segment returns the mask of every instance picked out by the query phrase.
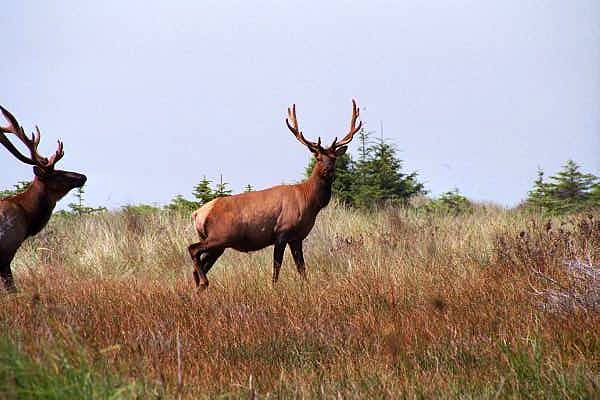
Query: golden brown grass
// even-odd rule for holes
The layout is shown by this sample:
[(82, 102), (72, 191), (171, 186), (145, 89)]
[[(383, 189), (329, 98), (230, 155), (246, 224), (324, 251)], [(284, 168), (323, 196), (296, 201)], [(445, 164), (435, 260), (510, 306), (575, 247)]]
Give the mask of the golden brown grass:
[(349, 210), (333, 205), (322, 212), (305, 246), (309, 283), (300, 282), (287, 252), (280, 281), (274, 289), (270, 284), (272, 248), (251, 255), (227, 251), (209, 274), (210, 289), (196, 295), (185, 246), (196, 239), (189, 218), (163, 214), (142, 216), (126, 212), (55, 221), (39, 236), (24, 245), (14, 263), (20, 294), (0, 297), (0, 320), (4, 330), (32, 356), (41, 359), (49, 347), (74, 348), (74, 358), (101, 359), (110, 369), (149, 388), (144, 397), (161, 393), (174, 398), (269, 396), (283, 398), (439, 398), (515, 398), (593, 398), (600, 392), (600, 310), (583, 304), (548, 306), (547, 290), (564, 291), (566, 297), (582, 293), (581, 282), (573, 280), (565, 268), (565, 261), (578, 260), (597, 266), (600, 262), (600, 215), (556, 218), (548, 229), (545, 218), (481, 206), (473, 214), (455, 217), (420, 215), (410, 211), (390, 210), (369, 213)]

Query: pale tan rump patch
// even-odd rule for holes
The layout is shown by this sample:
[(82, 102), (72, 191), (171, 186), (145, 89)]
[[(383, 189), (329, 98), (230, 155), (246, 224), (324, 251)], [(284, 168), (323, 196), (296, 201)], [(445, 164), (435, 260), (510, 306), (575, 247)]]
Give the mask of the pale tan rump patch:
[(216, 203), (220, 199), (214, 199), (192, 213), (192, 218), (194, 222), (194, 226), (200, 237), (205, 239), (207, 237), (207, 233), (205, 230), (205, 223), (208, 216), (210, 212)]

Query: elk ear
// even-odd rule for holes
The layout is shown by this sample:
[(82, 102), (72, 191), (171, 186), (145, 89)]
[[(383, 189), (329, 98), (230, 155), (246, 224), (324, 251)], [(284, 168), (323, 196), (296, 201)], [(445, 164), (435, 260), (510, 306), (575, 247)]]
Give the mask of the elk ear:
[(340, 146), (342, 147), (336, 148), (335, 153), (336, 157), (338, 157), (344, 155), (346, 152), (348, 147), (346, 146)]

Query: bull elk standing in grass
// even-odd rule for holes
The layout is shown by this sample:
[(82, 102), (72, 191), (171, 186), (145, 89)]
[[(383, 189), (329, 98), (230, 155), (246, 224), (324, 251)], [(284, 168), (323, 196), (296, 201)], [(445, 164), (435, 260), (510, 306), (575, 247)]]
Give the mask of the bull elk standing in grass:
[[(0, 125), (0, 143), (19, 160), (26, 164), (33, 165), (34, 180), (24, 192), (0, 201), (0, 277), (6, 289), (10, 291), (15, 290), (10, 264), (17, 250), (25, 239), (38, 233), (47, 223), (58, 200), (65, 196), (71, 189), (83, 186), (87, 179), (84, 175), (73, 172), (55, 170), (55, 165), (64, 155), (62, 142), (58, 141), (58, 149), (49, 159), (39, 155), (37, 149), (40, 139), (40, 131), (36, 126), (36, 132), (29, 138), (12, 114), (0, 106), (0, 110), (9, 123), (6, 127)], [(30, 151), (30, 157), (25, 156), (10, 142), (4, 133), (11, 133), (17, 136)]]
[(289, 245), (299, 274), (305, 279), (305, 267), (302, 244), (314, 225), (317, 213), (330, 202), (336, 159), (347, 151), (347, 145), (361, 128), (362, 122), (357, 123), (359, 111), (353, 99), (353, 108), (349, 132), (339, 143), (336, 137), (329, 148), (322, 147), (320, 136), (316, 143), (306, 140), (299, 128), (294, 105), (288, 111), (287, 126), (297, 139), (313, 153), (316, 161), (311, 177), (302, 183), (291, 185), (282, 185), (259, 191), (245, 193), (215, 199), (193, 212), (193, 219), (200, 241), (189, 246), (188, 251), (194, 263), (194, 277), (197, 287), (204, 289), (208, 287), (207, 273), (227, 248), (231, 248), (245, 252), (259, 250), (274, 244), (273, 284), (277, 281), (284, 254), (285, 246)]

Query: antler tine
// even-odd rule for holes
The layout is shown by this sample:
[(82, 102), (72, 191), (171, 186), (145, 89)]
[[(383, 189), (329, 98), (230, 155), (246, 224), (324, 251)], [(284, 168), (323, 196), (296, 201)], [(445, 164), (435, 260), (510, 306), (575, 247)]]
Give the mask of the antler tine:
[(307, 140), (299, 129), (296, 115), (295, 104), (293, 104), (291, 110), (288, 106), (288, 118), (286, 118), (286, 124), (290, 130), (299, 141), (306, 146), (312, 151), (322, 150), (320, 136), (317, 143)]
[(354, 135), (361, 129), (362, 125), (362, 121), (359, 121), (358, 126), (356, 126), (356, 122), (360, 114), (360, 111), (356, 104), (355, 99), (352, 100), (353, 108), (352, 115), (351, 119), (350, 128), (348, 133), (341, 141), (337, 143), (337, 136), (331, 146), (333, 148), (342, 146), (348, 144), (352, 140)]
[(22, 129), (18, 123), (15, 117), (7, 110), (4, 107), (0, 106), (0, 110), (10, 125), (6, 126), (0, 126), (0, 141), (9, 152), (22, 162), (31, 165), (38, 165), (35, 161), (23, 155), (12, 143), (3, 133), (12, 133), (16, 135), (20, 138), (25, 136)]
[[(43, 158), (46, 162), (44, 167), (52, 169), (57, 162), (64, 156), (63, 141), (57, 140), (58, 145), (57, 149), (53, 155), (49, 159)], [(37, 155), (37, 146), (39, 143), (41, 137), (41, 133), (38, 126), (36, 124), (36, 130), (35, 134), (32, 134), (33, 141), (36, 151)]]
[[(51, 158), (55, 161), (50, 163), (47, 158), (43, 157), (36, 151), (40, 141), (41, 135), (38, 127), (36, 125), (36, 132), (31, 134), (31, 139), (27, 136), (15, 117), (7, 110), (4, 107), (0, 106), (0, 110), (9, 123), (9, 126), (0, 126), (0, 141), (16, 158), (25, 163), (31, 165), (35, 165), (44, 168), (49, 169), (53, 168), (55, 162), (59, 160), (63, 155), (58, 156), (58, 153), (62, 153), (62, 145), (58, 147), (60, 151), (57, 150), (57, 154)], [(26, 157), (14, 146), (4, 134), (5, 133), (11, 133), (17, 136), (26, 146), (30, 150), (31, 157)]]
[(58, 146), (56, 151), (48, 160), (48, 167), (53, 168), (56, 163), (64, 156), (63, 143), (62, 141), (58, 140)]
[(32, 141), (35, 146), (36, 150), (40, 141), (41, 135), (41, 133), (37, 124), (35, 128), (37, 130), (34, 132), (32, 132)]
[(26, 144), (29, 149), (31, 154), (31, 158), (39, 163), (38, 165), (44, 167), (48, 164), (48, 159), (38, 154), (37, 149), (41, 138), (41, 134), (39, 129), (36, 125), (36, 131), (31, 133), (31, 139), (26, 137), (23, 130), (21, 128), (22, 134), (22, 138), (20, 135), (21, 140)]
[(23, 131), (15, 117), (7, 110), (4, 107), (0, 106), (0, 109), (2, 113), (6, 119), (9, 123), (9, 125), (7, 126), (0, 126), (0, 131), (4, 133), (12, 133), (18, 135), (19, 135), (19, 133)]

